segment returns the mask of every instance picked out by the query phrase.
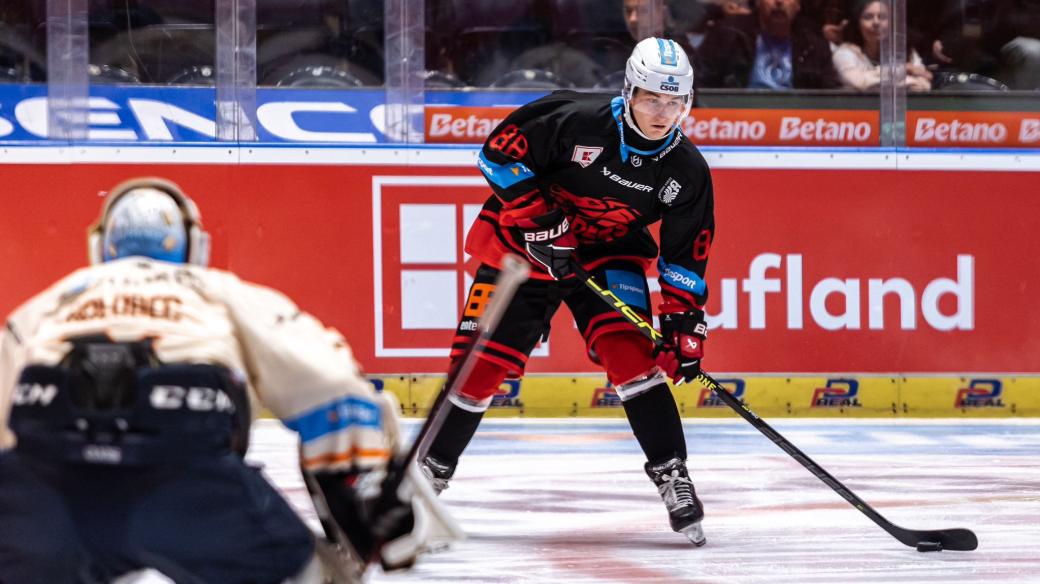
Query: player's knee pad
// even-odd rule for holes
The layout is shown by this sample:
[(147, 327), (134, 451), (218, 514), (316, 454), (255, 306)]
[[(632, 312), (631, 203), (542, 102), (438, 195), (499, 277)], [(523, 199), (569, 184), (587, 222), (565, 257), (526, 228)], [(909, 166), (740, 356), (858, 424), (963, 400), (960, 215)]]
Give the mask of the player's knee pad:
[(662, 389), (668, 391), (667, 379), (663, 371), (657, 369), (653, 369), (643, 376), (627, 381), (626, 383), (614, 385), (614, 389), (621, 401), (625, 402), (650, 391)]
[(607, 374), (609, 382), (617, 387), (651, 375), (655, 372), (655, 362), (653, 357), (651, 344), (639, 333), (635, 331), (624, 331), (604, 334), (594, 342), (593, 348)]
[(506, 377), (508, 372), (505, 367), (482, 358), (477, 358), (474, 367), (456, 395), (449, 396), (450, 401), (458, 407), (468, 411), (481, 413), (487, 410), (493, 397)]

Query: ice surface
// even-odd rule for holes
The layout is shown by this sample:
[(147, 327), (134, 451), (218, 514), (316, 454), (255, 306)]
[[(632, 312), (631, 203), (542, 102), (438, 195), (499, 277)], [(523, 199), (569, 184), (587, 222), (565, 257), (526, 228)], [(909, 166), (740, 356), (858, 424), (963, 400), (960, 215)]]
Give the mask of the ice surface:
[[(773, 426), (889, 520), (908, 529), (970, 528), (979, 536), (980, 548), (972, 552), (921, 553), (899, 543), (742, 420), (683, 420), (690, 452), (689, 469), (706, 510), (707, 545), (699, 549), (669, 530), (666, 512), (642, 467), (643, 458), (625, 420), (486, 420), (460, 463), (455, 479), (442, 497), (469, 537), (446, 552), (425, 556), (411, 572), (385, 574), (373, 568), (368, 582), (709, 583), (866, 583), (935, 582), (1040, 583), (1040, 420), (771, 420)], [(294, 437), (274, 422), (262, 421), (255, 427), (249, 459), (265, 463), (266, 472), (316, 529), (317, 523), (297, 469)], [(418, 423), (405, 423), (413, 433)]]

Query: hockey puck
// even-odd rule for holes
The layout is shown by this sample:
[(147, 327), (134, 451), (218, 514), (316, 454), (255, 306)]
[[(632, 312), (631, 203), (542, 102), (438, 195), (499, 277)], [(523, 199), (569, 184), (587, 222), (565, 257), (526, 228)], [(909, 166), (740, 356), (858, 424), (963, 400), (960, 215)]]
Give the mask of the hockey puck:
[(916, 547), (918, 552), (938, 552), (942, 551), (942, 547), (941, 543), (937, 542), (919, 542)]

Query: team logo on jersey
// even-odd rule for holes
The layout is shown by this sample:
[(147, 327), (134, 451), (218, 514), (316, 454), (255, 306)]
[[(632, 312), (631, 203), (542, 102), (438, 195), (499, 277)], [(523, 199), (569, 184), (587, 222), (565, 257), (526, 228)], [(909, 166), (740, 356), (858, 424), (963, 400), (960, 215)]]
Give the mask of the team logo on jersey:
[(603, 150), (603, 147), (595, 147), (576, 145), (572, 155), (572, 161), (576, 162), (585, 169), (592, 164)]
[(661, 202), (666, 205), (671, 205), (677, 197), (681, 189), (680, 183), (673, 178), (669, 178), (668, 180), (658, 193), (658, 196)]
[(631, 164), (635, 167), (640, 167), (642, 164), (642, 158), (634, 155), (631, 159)]

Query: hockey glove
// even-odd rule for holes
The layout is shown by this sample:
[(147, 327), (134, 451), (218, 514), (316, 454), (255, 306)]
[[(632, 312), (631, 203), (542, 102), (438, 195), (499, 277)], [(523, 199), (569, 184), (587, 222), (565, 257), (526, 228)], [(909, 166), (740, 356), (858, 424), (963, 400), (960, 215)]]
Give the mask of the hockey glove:
[(534, 217), (519, 219), (515, 223), (524, 243), (527, 254), (536, 262), (544, 267), (554, 279), (562, 279), (571, 274), (571, 256), (577, 245), (577, 241), (570, 229), (570, 223), (561, 209), (555, 209), (547, 213)]
[(663, 346), (655, 347), (654, 355), (656, 363), (676, 385), (691, 381), (701, 372), (701, 364), (707, 332), (703, 310), (689, 309), (680, 305), (667, 303), (661, 306), (660, 323), (665, 342)]

